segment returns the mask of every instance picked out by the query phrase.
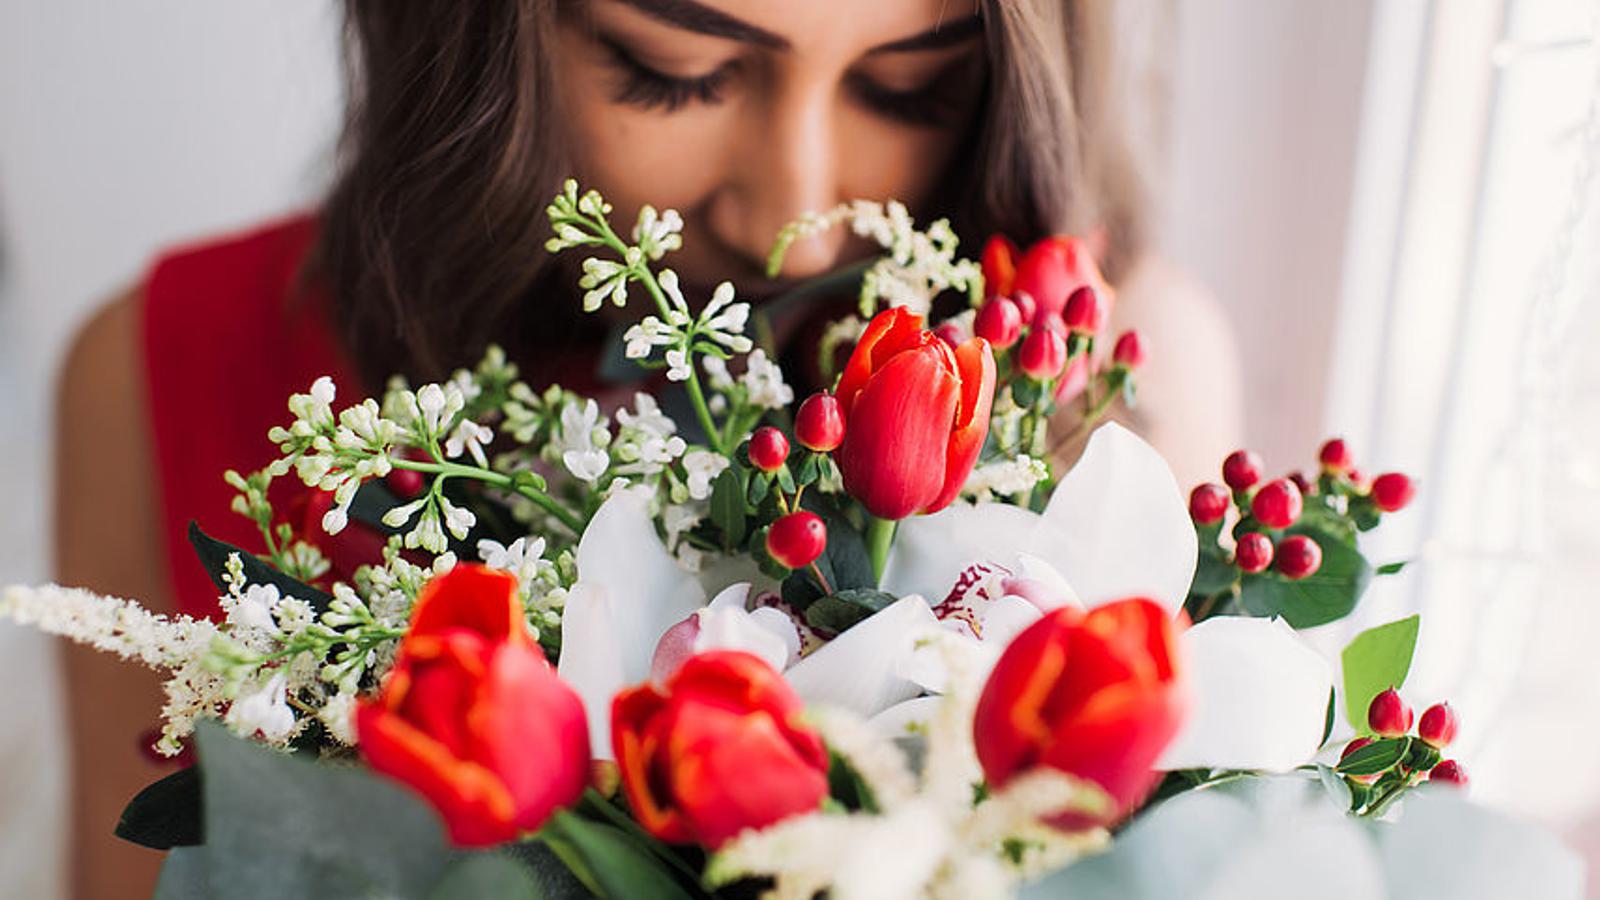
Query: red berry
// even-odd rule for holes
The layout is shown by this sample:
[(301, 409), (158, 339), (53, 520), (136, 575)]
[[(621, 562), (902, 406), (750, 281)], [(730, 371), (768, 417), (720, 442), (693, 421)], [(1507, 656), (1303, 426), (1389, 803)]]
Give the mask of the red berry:
[(827, 535), (825, 524), (821, 518), (812, 512), (802, 510), (781, 516), (770, 528), (766, 538), (766, 547), (769, 555), (776, 561), (790, 569), (798, 569), (809, 565), (819, 557), (826, 547)]
[(1278, 571), (1290, 580), (1297, 580), (1314, 574), (1322, 565), (1322, 549), (1311, 537), (1303, 535), (1291, 535), (1279, 542), (1276, 549), (1275, 558)]
[(1428, 781), (1433, 782), (1438, 782), (1465, 789), (1469, 784), (1468, 776), (1462, 766), (1456, 760), (1445, 760), (1438, 763), (1430, 770)]
[(997, 350), (1008, 349), (1020, 339), (1023, 322), (1022, 314), (1016, 303), (1006, 297), (994, 297), (979, 308), (974, 320), (974, 330), (976, 335), (985, 339)]
[(1288, 479), (1276, 479), (1258, 490), (1251, 502), (1251, 511), (1255, 518), (1271, 529), (1283, 529), (1293, 524), (1300, 516), (1303, 510), (1303, 499), (1300, 490)]
[(1263, 463), (1259, 455), (1251, 451), (1242, 449), (1228, 456), (1224, 462), (1222, 471), (1225, 483), (1233, 490), (1238, 491), (1247, 489), (1258, 482), (1262, 476)]
[(1012, 300), (1017, 306), (1023, 322), (1030, 323), (1034, 320), (1037, 312), (1037, 302), (1030, 292), (1023, 290), (1016, 290), (1010, 296)]
[(1385, 473), (1375, 478), (1371, 486), (1371, 496), (1377, 507), (1385, 512), (1397, 512), (1409, 504), (1415, 496), (1416, 490), (1415, 485), (1409, 477), (1401, 473)]
[(1418, 735), (1423, 741), (1436, 748), (1442, 749), (1447, 746), (1455, 739), (1458, 728), (1458, 719), (1452, 707), (1445, 701), (1429, 707), (1422, 715), (1418, 723)]
[(1344, 440), (1340, 438), (1333, 438), (1324, 443), (1319, 452), (1319, 461), (1324, 471), (1334, 474), (1342, 473), (1350, 470), (1354, 464), (1352, 456)]
[(1377, 694), (1368, 706), (1368, 727), (1380, 737), (1390, 738), (1403, 736), (1411, 729), (1414, 714), (1395, 689), (1391, 688)]
[(1235, 552), (1235, 563), (1245, 572), (1254, 574), (1263, 571), (1271, 564), (1274, 554), (1273, 544), (1267, 536), (1257, 532), (1249, 532), (1239, 537)]
[(1017, 360), (1018, 367), (1025, 375), (1038, 380), (1048, 380), (1060, 374), (1066, 363), (1067, 349), (1065, 339), (1054, 329), (1036, 324), (1030, 329), (1019, 350)]
[(423, 473), (409, 469), (393, 468), (385, 480), (386, 485), (394, 496), (403, 501), (408, 501), (420, 496), (426, 485), (426, 480)]
[(1295, 471), (1286, 476), (1287, 480), (1294, 484), (1300, 491), (1303, 497), (1309, 495), (1313, 492), (1313, 486), (1309, 479), (1301, 471)]
[(1114, 346), (1112, 359), (1115, 364), (1131, 370), (1139, 368), (1145, 361), (1145, 351), (1139, 331), (1129, 330), (1120, 335)]
[(752, 465), (764, 472), (777, 472), (786, 462), (790, 447), (787, 437), (777, 428), (766, 426), (755, 431), (749, 442), (748, 454)]
[(1204, 525), (1214, 524), (1224, 517), (1231, 503), (1231, 496), (1225, 487), (1212, 483), (1198, 485), (1191, 493), (1189, 503), (1190, 515), (1195, 522)]
[(1071, 331), (1090, 335), (1097, 334), (1103, 325), (1104, 311), (1100, 298), (1094, 288), (1088, 285), (1082, 285), (1073, 291), (1067, 301), (1063, 310), (1063, 318), (1066, 325)]
[(1351, 484), (1359, 486), (1363, 484), (1365, 480), (1364, 474), (1359, 469), (1352, 467), (1345, 473), (1345, 477)]
[(795, 423), (795, 435), (798, 442), (807, 449), (817, 452), (831, 452), (841, 444), (845, 433), (845, 421), (842, 406), (836, 397), (826, 392), (818, 392), (804, 400), (797, 413)]

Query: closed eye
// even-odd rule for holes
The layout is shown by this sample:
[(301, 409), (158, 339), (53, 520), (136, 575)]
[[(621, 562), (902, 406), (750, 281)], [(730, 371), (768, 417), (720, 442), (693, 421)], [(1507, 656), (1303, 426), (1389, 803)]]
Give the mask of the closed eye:
[(724, 90), (736, 66), (736, 61), (731, 61), (704, 75), (691, 77), (669, 75), (645, 64), (619, 42), (600, 34), (598, 38), (607, 55), (608, 61), (622, 78), (612, 96), (614, 102), (635, 106), (642, 109), (674, 112), (691, 103), (714, 105), (722, 101)]

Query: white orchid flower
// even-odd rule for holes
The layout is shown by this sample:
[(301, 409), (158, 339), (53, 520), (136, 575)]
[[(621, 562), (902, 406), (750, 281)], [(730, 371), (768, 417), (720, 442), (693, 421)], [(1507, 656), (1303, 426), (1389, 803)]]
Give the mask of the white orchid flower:
[[(1198, 545), (1184, 498), (1164, 460), (1148, 444), (1114, 422), (1096, 430), (1081, 460), (1062, 480), (1042, 514), (1002, 504), (955, 505), (934, 515), (903, 521), (886, 565), (883, 586), (888, 592), (947, 598), (935, 607), (947, 623), (961, 620), (992, 661), (1014, 636), (1053, 607), (1070, 603), (1088, 608), (1136, 595), (1154, 599), (1176, 614), (1181, 610), (1196, 564)], [(1192, 706), (1184, 726), (1161, 761), (1164, 768), (1207, 767), (1284, 771), (1308, 761), (1320, 747), (1332, 675), (1328, 663), (1281, 622), (1223, 617), (1187, 629), (1179, 638), (1188, 667)], [(923, 653), (906, 672), (931, 690), (940, 689), (936, 654)], [(879, 722), (900, 728), (918, 720), (913, 707), (886, 713)]]

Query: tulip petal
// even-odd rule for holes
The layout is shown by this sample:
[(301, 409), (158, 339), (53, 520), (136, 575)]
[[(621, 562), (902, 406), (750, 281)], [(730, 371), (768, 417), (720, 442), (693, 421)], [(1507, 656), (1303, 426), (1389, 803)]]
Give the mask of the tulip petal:
[(806, 702), (836, 706), (867, 717), (921, 693), (921, 687), (901, 675), (903, 664), (915, 648), (919, 636), (929, 629), (937, 629), (940, 625), (925, 600), (918, 595), (903, 598), (852, 627), (786, 671), (784, 676)]
[[(647, 678), (658, 640), (670, 628), (704, 605), (705, 595), (695, 576), (683, 570), (663, 546), (643, 500), (628, 492), (619, 492), (601, 506), (581, 536), (577, 551), (578, 583), (605, 593), (612, 616), (612, 632), (595, 636), (619, 648), (624, 677), (631, 683)], [(575, 646), (568, 642), (563, 631), (562, 662), (572, 653), (587, 654), (589, 634), (582, 635), (585, 642)]]
[(996, 365), (989, 343), (981, 338), (972, 338), (955, 349), (956, 367), (959, 378), (959, 401), (955, 423), (950, 433), (945, 461), (945, 481), (940, 494), (922, 512), (936, 512), (948, 506), (958, 497), (974, 466), (987, 436), (996, 380)]
[(1183, 648), (1192, 702), (1189, 716), (1158, 765), (1167, 770), (1197, 767), (1288, 771), (1310, 760), (1320, 748), (1332, 678), (1327, 661), (1305, 644), (1283, 621), (1235, 617), (1214, 617), (1190, 628), (1178, 639)]
[(954, 373), (953, 354), (940, 338), (932, 338), (932, 342), (898, 353), (872, 375), (855, 397), (844, 440), (835, 457), (847, 491), (879, 518), (898, 520), (928, 507), (943, 491), (951, 430), (958, 408), (960, 386)]
[(907, 519), (899, 524), (881, 582), (882, 589), (898, 596), (919, 595), (941, 601), (950, 593), (961, 573), (973, 563), (988, 562), (1009, 566), (1016, 558), (1018, 550), (1029, 545), (1040, 520), (1038, 515), (1022, 508), (1002, 503), (971, 504), (957, 503), (935, 514)]
[(905, 307), (893, 307), (874, 316), (868, 324), (846, 364), (835, 391), (848, 420), (856, 395), (871, 376), (895, 354), (918, 344), (922, 339), (922, 319)]
[(627, 677), (620, 643), (615, 638), (616, 618), (609, 592), (598, 586), (579, 583), (569, 593), (562, 616), (562, 650), (558, 664), (558, 673), (582, 698), (589, 724), (591, 748), (597, 759), (611, 759), (610, 716), (612, 698), (628, 684), (643, 679)]
[(1051, 528), (1040, 529), (1031, 552), (1051, 562), (1089, 607), (1122, 598), (1143, 595), (1159, 601), (1175, 614), (1187, 596), (1197, 560), (1198, 542), (1185, 499), (1164, 459), (1147, 443), (1117, 423), (1108, 423), (1095, 430), (1082, 457), (1057, 487), (1042, 517)]

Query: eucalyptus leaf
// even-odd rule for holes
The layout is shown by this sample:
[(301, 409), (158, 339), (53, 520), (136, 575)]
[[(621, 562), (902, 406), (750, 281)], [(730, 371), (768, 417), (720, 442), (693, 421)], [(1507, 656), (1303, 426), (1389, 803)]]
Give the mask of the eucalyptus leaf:
[(511, 857), (493, 853), (479, 853), (466, 856), (449, 865), (426, 895), (427, 900), (456, 900), (460, 898), (473, 898), (477, 900), (543, 900), (550, 895), (541, 892), (530, 874)]
[(672, 871), (645, 846), (631, 835), (611, 825), (588, 820), (571, 812), (561, 811), (552, 816), (540, 832), (540, 838), (574, 873), (591, 890), (604, 900), (694, 900), (708, 896), (705, 892), (682, 883), (672, 875)]
[(1385, 690), (1402, 686), (1409, 672), (1420, 627), (1420, 615), (1413, 616), (1365, 630), (1356, 636), (1341, 653), (1347, 721), (1360, 733), (1370, 733), (1367, 721), (1368, 708), (1373, 698)]

